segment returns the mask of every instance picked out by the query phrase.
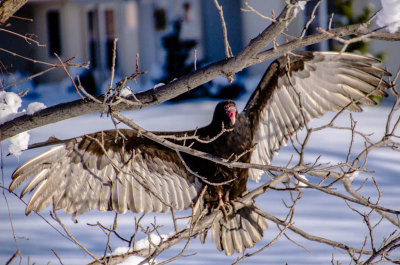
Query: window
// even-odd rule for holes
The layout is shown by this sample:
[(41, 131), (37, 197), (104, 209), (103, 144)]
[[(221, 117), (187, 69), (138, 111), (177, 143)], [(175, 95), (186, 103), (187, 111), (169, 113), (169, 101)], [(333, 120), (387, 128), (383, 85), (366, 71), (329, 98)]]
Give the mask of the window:
[[(114, 10), (110, 9), (106, 9), (104, 14), (105, 18), (106, 39), (106, 46), (107, 62), (107, 66), (110, 70), (112, 66), (113, 56), (113, 49), (115, 34), (115, 27)], [(116, 60), (115, 64), (117, 64), (117, 57)]]
[(154, 19), (154, 26), (157, 31), (165, 30), (166, 28), (167, 21), (166, 12), (164, 9), (160, 8), (156, 8), (154, 11), (153, 15)]
[(56, 56), (53, 54), (61, 55), (61, 41), (60, 22), (60, 18), (59, 11), (52, 10), (47, 12), (47, 23), (48, 47), (49, 55), (54, 56)]
[(87, 20), (88, 34), (89, 58), (92, 68), (96, 68), (98, 65), (98, 45), (99, 47), (98, 39), (98, 35), (97, 31), (98, 31), (97, 27), (98, 23), (97, 14), (95, 11), (91, 10), (87, 12)]
[(191, 14), (191, 3), (187, 2), (186, 1), (183, 5), (184, 13), (184, 22), (189, 23), (192, 21)]

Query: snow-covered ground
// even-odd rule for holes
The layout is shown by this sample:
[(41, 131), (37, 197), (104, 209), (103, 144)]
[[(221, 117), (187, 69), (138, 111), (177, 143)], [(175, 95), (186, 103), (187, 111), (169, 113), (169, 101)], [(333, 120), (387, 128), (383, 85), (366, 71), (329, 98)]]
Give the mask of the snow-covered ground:
[[(51, 249), (56, 251), (65, 264), (86, 264), (92, 259), (70, 241), (58, 233), (63, 230), (49, 218), (49, 208), (41, 213), (53, 226), (34, 213), (25, 217), (25, 205), (15, 196), (6, 192), (0, 195), (0, 263), (6, 262), (16, 250), (20, 249), (23, 256), (23, 264), (48, 264), (60, 264)], [(368, 235), (368, 231), (360, 216), (350, 210), (342, 199), (331, 197), (317, 191), (305, 189), (303, 195), (296, 208), (294, 219), (295, 226), (311, 234), (342, 242), (361, 249), (364, 239)], [(151, 130), (183, 130), (205, 125), (210, 121), (216, 100), (193, 100), (188, 102), (162, 105), (124, 114), (145, 128)], [(288, 231), (289, 237), (307, 248), (307, 250), (282, 237), (278, 242), (258, 255), (244, 260), (248, 264), (329, 264), (332, 258), (342, 261), (348, 261), (346, 254), (323, 244), (308, 241)], [(375, 177), (382, 191), (382, 203), (387, 207), (399, 210), (400, 200), (400, 153), (386, 150), (376, 150), (369, 154), (368, 169), (376, 171)], [(111, 120), (98, 114), (91, 114), (42, 127), (31, 131), (30, 143), (46, 140), (51, 136), (66, 138), (113, 127)], [(107, 226), (112, 225), (114, 214), (94, 211), (78, 217), (78, 223), (74, 223), (70, 216), (59, 211), (59, 215), (75, 237), (91, 251), (100, 256), (104, 251), (107, 239), (99, 228), (86, 225), (99, 221)], [(309, 141), (306, 158), (312, 163), (318, 155), (322, 155), (320, 162), (329, 162), (333, 164), (345, 160), (350, 141), (349, 133), (330, 129), (315, 134)], [(197, 239), (193, 240), (186, 254), (197, 254), (177, 259), (174, 264), (231, 264), (238, 256), (228, 257), (217, 251), (209, 236), (204, 246)], [(365, 112), (352, 114), (357, 121), (357, 130), (376, 134), (371, 138), (379, 139), (384, 131), (387, 113), (390, 109), (388, 103), (376, 108), (365, 108)], [(283, 219), (288, 211), (282, 201), (290, 202), (289, 192), (273, 191), (260, 196), (257, 200), (258, 205), (265, 211)], [(20, 164), (47, 149), (45, 148), (23, 152), (20, 157), (6, 156), (9, 143), (3, 142), (2, 146), (4, 162), (4, 185), (9, 186), (11, 173)], [(173, 229), (170, 214), (147, 214), (141, 224), (148, 225), (156, 220), (157, 224), (162, 226), (160, 232), (168, 235)], [(119, 216), (118, 230), (121, 235), (130, 237), (134, 230), (134, 214), (129, 213)], [(377, 193), (371, 180), (371, 174), (360, 174), (353, 184), (356, 188), (368, 177), (368, 181), (361, 193), (373, 200), (377, 198)], [(285, 147), (273, 161), (273, 165), (285, 165), (295, 153), (290, 147)], [(275, 224), (269, 222), (270, 228), (265, 232), (264, 237), (251, 252), (271, 241), (279, 232)], [(375, 234), (378, 246), (383, 237), (387, 237), (394, 229), (388, 222), (382, 221)], [(57, 96), (53, 88), (54, 97), (38, 98), (33, 100), (44, 102), (48, 106), (56, 103), (48, 98), (58, 100), (69, 99), (74, 96)], [(161, 261), (177, 254), (183, 246), (183, 242), (164, 253), (156, 260)], [(360, 151), (364, 144), (361, 138), (356, 137), (353, 149), (353, 157)], [(110, 241), (113, 248), (126, 246), (114, 236)], [(349, 116), (346, 112), (339, 120), (339, 124), (350, 125)], [(313, 122), (312, 126), (327, 122), (332, 115), (327, 115), (323, 119)], [(245, 95), (238, 102), (239, 110), (243, 107), (249, 95)], [(249, 181), (249, 189), (256, 187), (257, 183)], [(364, 212), (366, 208), (356, 207)], [(12, 264), (18, 264), (19, 258)], [(181, 227), (186, 224), (182, 220)], [(16, 237), (14, 240), (12, 228)], [(6, 203), (6, 196), (9, 208)]]

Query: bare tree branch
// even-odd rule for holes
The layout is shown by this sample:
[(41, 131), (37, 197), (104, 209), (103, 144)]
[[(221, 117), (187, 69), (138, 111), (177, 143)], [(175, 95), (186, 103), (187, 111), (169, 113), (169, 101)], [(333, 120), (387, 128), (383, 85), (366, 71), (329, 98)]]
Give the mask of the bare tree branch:
[(16, 12), (24, 5), (29, 1), (27, 0), (5, 0), (1, 2), (0, 3), (0, 24), (3, 24)]
[[(136, 100), (132, 101), (132, 105), (124, 102), (115, 106), (114, 111), (136, 110), (158, 104), (175, 97), (182, 93), (190, 90), (219, 76), (231, 75), (249, 66), (248, 61), (253, 61), (253, 65), (260, 62), (249, 59), (254, 56), (284, 30), (290, 22), (295, 16), (296, 5), (288, 4), (283, 10), (275, 23), (274, 22), (248, 44), (237, 56), (217, 62), (184, 76), (161, 87), (156, 90), (152, 89), (135, 95)], [(0, 125), (0, 142), (21, 132), (66, 119), (94, 112), (103, 112), (104, 106), (90, 100), (75, 100), (75, 101), (64, 103), (39, 111), (32, 115), (24, 115), (18, 118)], [(262, 61), (272, 58), (277, 55), (273, 52), (268, 59), (266, 56)], [(99, 101), (104, 101), (104, 95), (98, 97)]]
[[(159, 104), (165, 101), (175, 97), (182, 93), (190, 90), (219, 76), (224, 76), (228, 73), (235, 73), (245, 68), (282, 55), (287, 52), (332, 38), (332, 36), (321, 33), (294, 40), (280, 46), (260, 53), (256, 55), (256, 53), (269, 43), (272, 39), (265, 36), (270, 34), (275, 36), (286, 27), (287, 20), (280, 20), (269, 27), (249, 44), (238, 56), (216, 62), (196, 71), (182, 77), (154, 90), (153, 89), (135, 94), (136, 100), (132, 100), (133, 96), (131, 96), (132, 103), (122, 102), (113, 108), (116, 111), (136, 110)], [(104, 106), (87, 99), (85, 100), (77, 100), (56, 105), (37, 112), (32, 115), (24, 115), (13, 120), (0, 125), (0, 141), (8, 138), (25, 131), (63, 120), (91, 113), (104, 111)], [(328, 32), (340, 37), (351, 35), (356, 35), (370, 34), (371, 30), (367, 28), (364, 24), (357, 24), (333, 29)], [(400, 32), (393, 34), (388, 33), (382, 30), (377, 30), (369, 38), (376, 39), (398, 41), (400, 40)], [(97, 97), (102, 102), (104, 98), (104, 95)], [(282, 12), (282, 14), (287, 14), (287, 12)], [(249, 50), (253, 51), (251, 54)]]

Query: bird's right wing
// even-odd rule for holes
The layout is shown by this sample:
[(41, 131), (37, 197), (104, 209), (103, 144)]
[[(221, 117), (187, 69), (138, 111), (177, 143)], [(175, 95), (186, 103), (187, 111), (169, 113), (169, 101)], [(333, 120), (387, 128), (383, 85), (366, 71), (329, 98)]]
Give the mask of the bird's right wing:
[(119, 130), (127, 139), (123, 140), (120, 136), (116, 142), (116, 130), (111, 130), (83, 136), (68, 140), (25, 163), (15, 170), (12, 176), (13, 181), (10, 186), (10, 190), (14, 190), (25, 181), (32, 177), (21, 193), (21, 197), (30, 192), (34, 191), (26, 208), (27, 215), (32, 211), (39, 211), (53, 203), (56, 209), (64, 209), (66, 213), (81, 214), (93, 209), (97, 209), (102, 211), (113, 210), (121, 214), (129, 210), (136, 212), (166, 212), (172, 209), (179, 210), (189, 208), (198, 197), (202, 184), (199, 180), (188, 172), (175, 151), (168, 149), (145, 138), (139, 137), (132, 130)]
[[(330, 111), (339, 111), (346, 108), (352, 111), (362, 111), (358, 104), (375, 105), (376, 103), (371, 96), (386, 97), (384, 89), (388, 88), (388, 84), (381, 79), (390, 73), (374, 65), (377, 61), (376, 59), (356, 54), (331, 52), (298, 52), (287, 56), (283, 56), (274, 61), (264, 75), (255, 91), (249, 100), (242, 114), (247, 117), (253, 131), (252, 137), (255, 148), (251, 156), (251, 163), (262, 164), (269, 164), (274, 154), (278, 151), (282, 144), (286, 144), (290, 135), (303, 128), (306, 123)], [(260, 169), (250, 169), (249, 174), (252, 179), (258, 180), (263, 173)]]

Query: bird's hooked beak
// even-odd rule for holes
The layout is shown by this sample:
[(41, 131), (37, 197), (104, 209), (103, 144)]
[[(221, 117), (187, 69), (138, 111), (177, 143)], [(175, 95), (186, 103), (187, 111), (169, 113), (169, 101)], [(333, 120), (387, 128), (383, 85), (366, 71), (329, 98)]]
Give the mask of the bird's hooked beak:
[(234, 125), (236, 121), (236, 113), (237, 111), (235, 106), (232, 105), (227, 108), (226, 109), (226, 113), (230, 119), (231, 120), (231, 124)]

